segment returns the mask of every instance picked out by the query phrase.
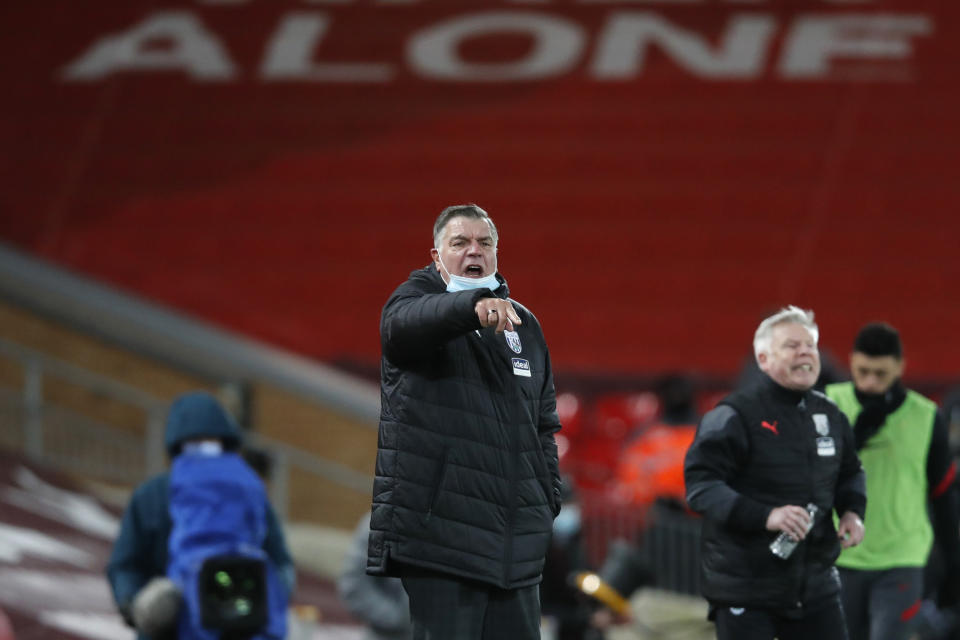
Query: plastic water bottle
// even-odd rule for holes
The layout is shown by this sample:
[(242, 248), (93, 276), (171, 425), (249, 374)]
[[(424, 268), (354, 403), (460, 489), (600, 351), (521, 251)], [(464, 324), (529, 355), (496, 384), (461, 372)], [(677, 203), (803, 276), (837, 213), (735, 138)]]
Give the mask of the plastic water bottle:
[[(773, 554), (783, 559), (788, 559), (800, 542), (793, 539), (790, 535), (785, 532), (781, 532), (770, 544), (770, 548)], [(818, 509), (817, 505), (809, 502), (806, 508), (810, 518), (809, 523), (806, 529), (806, 533), (809, 533), (813, 525)]]

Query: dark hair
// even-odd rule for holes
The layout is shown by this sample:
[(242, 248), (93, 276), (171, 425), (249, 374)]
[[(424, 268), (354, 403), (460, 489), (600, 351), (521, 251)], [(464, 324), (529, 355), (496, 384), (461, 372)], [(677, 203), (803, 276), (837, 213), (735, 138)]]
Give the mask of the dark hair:
[(898, 331), (890, 325), (882, 322), (866, 324), (856, 336), (854, 343), (854, 351), (873, 357), (892, 356), (898, 359), (902, 358), (902, 345)]
[(485, 210), (473, 203), (468, 204), (449, 206), (442, 211), (435, 222), (433, 229), (433, 238), (434, 246), (437, 247), (440, 234), (452, 218), (461, 217), (482, 220), (486, 221), (490, 228), (495, 245), (498, 240), (498, 233), (495, 225)]
[(656, 389), (658, 395), (663, 406), (663, 414), (664, 422), (668, 424), (688, 424), (697, 422), (693, 383), (687, 376), (677, 373), (671, 373), (666, 375), (657, 382)]

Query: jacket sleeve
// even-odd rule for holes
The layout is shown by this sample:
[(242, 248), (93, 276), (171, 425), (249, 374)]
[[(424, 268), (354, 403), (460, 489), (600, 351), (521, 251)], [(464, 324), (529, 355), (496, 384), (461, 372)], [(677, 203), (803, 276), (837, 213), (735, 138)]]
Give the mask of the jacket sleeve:
[(267, 533), (262, 547), (271, 560), (282, 582), (287, 589), (289, 594), (293, 593), (295, 587), (296, 575), (292, 558), (287, 547), (284, 534), (277, 517), (269, 502), (266, 511)]
[(555, 435), (561, 428), (556, 406), (556, 395), (549, 352), (545, 351), (545, 361), (546, 373), (540, 399), (540, 411), (538, 423), (538, 433), (545, 460), (552, 479), (553, 495), (553, 512), (555, 517), (560, 512), (562, 500), (562, 482), (559, 470), (559, 458)]
[(948, 430), (943, 415), (938, 411), (935, 416), (932, 437), (927, 460), (927, 474), (931, 511), (931, 517), (937, 541), (940, 547), (947, 565), (954, 570), (960, 566), (960, 538), (957, 533), (960, 528), (960, 518), (958, 514), (956, 488), (956, 464), (952, 459), (950, 451)]
[(399, 578), (372, 576), (366, 573), (367, 550), (370, 528), (370, 517), (367, 513), (356, 528), (342, 570), (337, 580), (337, 590), (341, 599), (351, 613), (374, 629), (392, 634), (399, 634), (410, 631), (409, 604)]
[(458, 292), (426, 293), (408, 282), (400, 286), (389, 299), (382, 312), (380, 330), (383, 353), (392, 361), (400, 362), (439, 348), (445, 343), (458, 336), (481, 327), (475, 312), (476, 302), (485, 297), (493, 297), (493, 292), (483, 289)]
[(836, 491), (834, 508), (838, 515), (842, 515), (849, 510), (855, 513), (864, 520), (867, 500), (866, 491), (865, 474), (856, 451), (856, 444), (853, 430), (843, 412), (837, 411), (838, 419), (842, 421), (843, 445), (843, 453)]
[(749, 454), (749, 443), (744, 425), (736, 410), (726, 405), (721, 405), (706, 414), (699, 424), (696, 435), (685, 457), (684, 470), (687, 503), (693, 510), (726, 526), (747, 531), (765, 529), (767, 518), (772, 508), (761, 503), (735, 490), (732, 485)]
[(123, 515), (118, 536), (114, 543), (106, 570), (115, 602), (122, 616), (132, 625), (130, 608), (136, 595), (156, 573), (149, 563), (153, 535), (145, 529), (143, 512), (147, 498), (141, 489), (135, 491)]

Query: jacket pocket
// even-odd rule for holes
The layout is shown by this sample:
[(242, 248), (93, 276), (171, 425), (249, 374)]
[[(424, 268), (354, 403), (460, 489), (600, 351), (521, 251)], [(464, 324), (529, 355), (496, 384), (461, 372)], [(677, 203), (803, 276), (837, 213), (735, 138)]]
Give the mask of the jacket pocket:
[(535, 458), (538, 464), (537, 474), (539, 483), (544, 491), (547, 504), (550, 508), (555, 516), (559, 511), (557, 501), (553, 487), (553, 478), (548, 466), (545, 455), (541, 447), (537, 446), (535, 450)]
[(444, 449), (441, 462), (430, 494), (427, 511), (425, 517), (425, 521), (429, 521), (438, 501), (441, 488), (447, 472), (449, 459), (449, 449)]

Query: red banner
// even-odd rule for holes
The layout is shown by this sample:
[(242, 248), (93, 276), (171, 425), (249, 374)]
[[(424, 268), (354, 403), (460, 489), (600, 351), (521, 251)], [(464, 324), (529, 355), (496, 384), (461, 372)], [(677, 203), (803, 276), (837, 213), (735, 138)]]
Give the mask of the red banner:
[(3, 9), (2, 175), (0, 237), (53, 261), (225, 326), (320, 359), (375, 362), (379, 354), (378, 317), (383, 301), (408, 272), (427, 263), (432, 219), (448, 204), (475, 201), (491, 213), (501, 230), (500, 266), (513, 291), (543, 322), (557, 370), (606, 373), (687, 370), (732, 375), (749, 351), (753, 329), (764, 313), (789, 302), (816, 310), (824, 345), (843, 358), (859, 324), (884, 318), (902, 329), (912, 375), (955, 377), (960, 345), (950, 331), (959, 312), (960, 261), (956, 258), (960, 92), (956, 87), (960, 9), (950, 2), (613, 0), (478, 2), (207, 0), (203, 2), (16, 3)]

